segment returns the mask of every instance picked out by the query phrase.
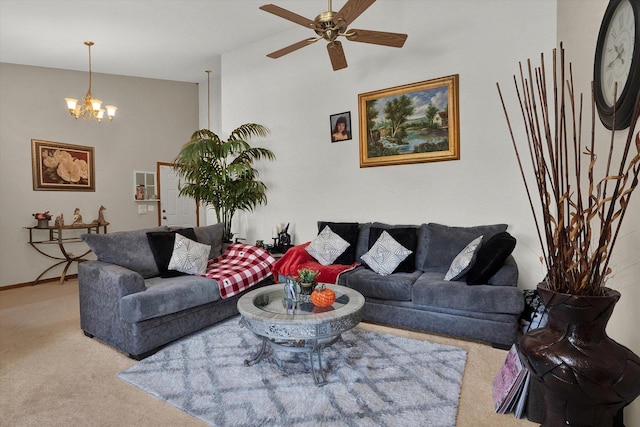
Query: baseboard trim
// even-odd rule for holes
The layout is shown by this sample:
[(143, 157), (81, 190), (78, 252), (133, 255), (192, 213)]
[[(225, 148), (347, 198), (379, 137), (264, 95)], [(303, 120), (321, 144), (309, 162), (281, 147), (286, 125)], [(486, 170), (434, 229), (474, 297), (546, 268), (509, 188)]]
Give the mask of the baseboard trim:
[[(30, 286), (34, 286), (34, 282), (26, 282), (10, 285), (4, 286), (0, 286), (0, 291), (25, 287)], [(53, 278), (42, 279), (38, 281), (38, 284), (54, 282), (59, 282), (60, 277), (51, 277)], [(73, 279), (77, 279), (77, 274), (70, 274), (66, 276), (65, 281)]]

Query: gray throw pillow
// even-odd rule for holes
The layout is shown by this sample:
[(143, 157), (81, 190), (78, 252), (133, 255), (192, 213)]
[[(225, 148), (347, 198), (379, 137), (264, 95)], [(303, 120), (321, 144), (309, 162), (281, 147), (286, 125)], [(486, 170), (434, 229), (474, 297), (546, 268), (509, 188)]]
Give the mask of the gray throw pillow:
[(426, 247), (426, 253), (423, 271), (437, 272), (446, 273), (453, 260), (462, 250), (468, 243), (482, 235), (484, 241), (501, 232), (506, 231), (507, 224), (484, 225), (471, 227), (453, 227), (432, 223), (427, 224)]
[(117, 232), (106, 234), (84, 234), (80, 237), (90, 248), (95, 254), (98, 260), (103, 262), (115, 264), (137, 272), (145, 278), (153, 277), (159, 274), (158, 268), (147, 238), (147, 232), (167, 231), (168, 227), (156, 227), (141, 230)]
[(198, 242), (211, 246), (209, 257), (209, 259), (212, 259), (222, 255), (223, 237), (224, 223), (218, 223), (213, 225), (198, 227), (194, 227), (194, 231)]

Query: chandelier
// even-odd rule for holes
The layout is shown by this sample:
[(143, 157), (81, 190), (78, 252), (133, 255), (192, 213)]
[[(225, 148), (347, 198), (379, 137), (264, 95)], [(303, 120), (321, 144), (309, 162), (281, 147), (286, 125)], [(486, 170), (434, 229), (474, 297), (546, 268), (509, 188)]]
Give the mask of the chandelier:
[(73, 116), (77, 119), (80, 117), (87, 120), (96, 120), (100, 123), (104, 116), (105, 110), (110, 121), (113, 120), (117, 107), (110, 105), (106, 105), (105, 109), (101, 108), (102, 100), (94, 98), (91, 92), (92, 75), (91, 60), (91, 47), (95, 43), (91, 41), (85, 41), (84, 44), (89, 48), (89, 89), (79, 105), (77, 98), (65, 98), (69, 112)]

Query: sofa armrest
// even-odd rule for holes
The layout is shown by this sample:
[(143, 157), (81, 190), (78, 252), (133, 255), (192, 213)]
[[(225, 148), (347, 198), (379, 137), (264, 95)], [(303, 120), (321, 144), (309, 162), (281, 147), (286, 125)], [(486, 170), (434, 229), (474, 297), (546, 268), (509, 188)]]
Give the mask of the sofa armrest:
[(87, 290), (91, 289), (102, 293), (106, 293), (119, 300), (121, 297), (134, 293), (141, 292), (145, 290), (144, 278), (138, 273), (134, 271), (118, 265), (97, 261), (89, 261), (78, 264), (78, 276), (79, 286)]
[(518, 279), (519, 276), (517, 264), (514, 257), (511, 255), (509, 255), (502, 267), (488, 280), (488, 284), (498, 286), (508, 286), (517, 287)]
[(78, 265), (79, 302), (80, 314), (80, 326), (86, 335), (95, 337), (120, 349), (125, 349), (131, 339), (120, 316), (119, 306), (121, 298), (126, 295), (140, 292), (145, 290), (144, 279), (139, 273), (117, 265), (98, 261), (87, 261)]

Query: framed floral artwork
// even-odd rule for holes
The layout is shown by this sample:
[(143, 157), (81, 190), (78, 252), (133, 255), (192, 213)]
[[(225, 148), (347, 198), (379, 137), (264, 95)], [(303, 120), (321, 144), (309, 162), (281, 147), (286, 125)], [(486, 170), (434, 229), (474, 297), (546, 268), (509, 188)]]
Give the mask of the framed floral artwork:
[(32, 162), (33, 190), (38, 191), (95, 191), (94, 147), (90, 147), (38, 140), (32, 139)]
[(458, 95), (458, 74), (435, 79), (364, 93), (358, 96), (359, 112), (360, 167), (391, 165), (452, 160), (460, 159)]

